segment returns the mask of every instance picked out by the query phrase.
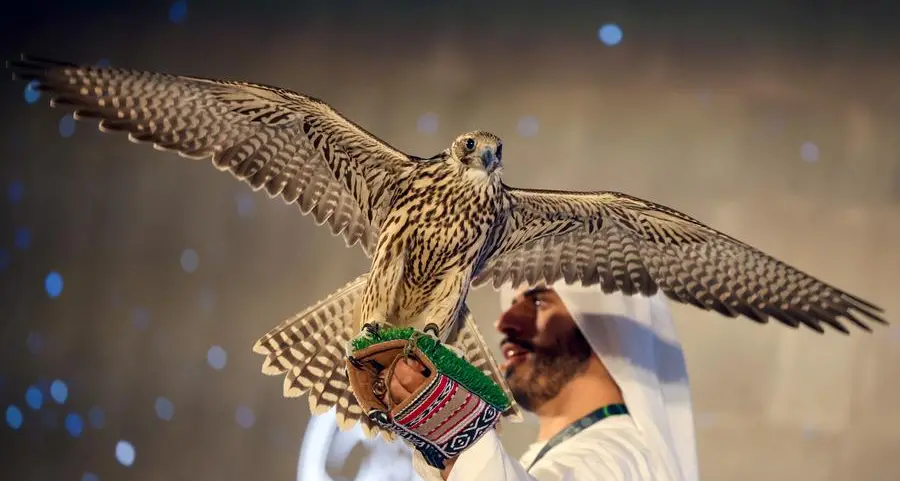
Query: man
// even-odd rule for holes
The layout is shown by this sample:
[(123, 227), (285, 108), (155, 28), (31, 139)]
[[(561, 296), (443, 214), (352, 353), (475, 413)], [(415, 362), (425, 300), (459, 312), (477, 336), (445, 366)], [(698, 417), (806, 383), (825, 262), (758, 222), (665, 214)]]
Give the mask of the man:
[[(503, 336), (504, 371), (513, 396), (523, 408), (537, 415), (540, 425), (538, 439), (518, 462), (505, 452), (495, 431), (489, 431), (439, 471), (426, 464), (420, 452), (414, 451), (413, 466), (424, 480), (470, 481), (474, 480), (511, 481), (697, 481), (698, 475), (691, 402), (683, 355), (663, 295), (647, 298), (602, 293), (599, 288), (559, 283), (551, 286), (535, 286), (518, 290), (506, 289), (500, 294), (505, 309), (495, 326)], [(401, 402), (423, 384), (422, 365), (414, 360), (398, 361), (388, 391), (394, 402)]]

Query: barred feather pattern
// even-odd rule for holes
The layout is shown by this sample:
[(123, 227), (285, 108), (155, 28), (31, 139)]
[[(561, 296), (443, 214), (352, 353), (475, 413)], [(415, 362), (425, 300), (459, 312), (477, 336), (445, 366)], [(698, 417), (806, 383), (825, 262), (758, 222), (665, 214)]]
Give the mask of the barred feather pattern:
[(360, 276), (317, 303), (275, 327), (259, 339), (253, 346), (254, 352), (265, 356), (261, 372), (267, 375), (285, 375), (283, 393), (285, 397), (299, 397), (308, 394), (310, 410), (314, 414), (320, 414), (335, 406), (338, 427), (345, 430), (351, 428), (360, 421), (367, 436), (374, 436), (380, 429), (363, 414), (352, 393), (344, 364), (346, 345), (355, 334), (355, 312), (368, 278), (368, 273)]
[(672, 300), (731, 317), (743, 316), (763, 324), (772, 318), (792, 327), (803, 325), (821, 333), (827, 326), (844, 333), (850, 333), (841, 318), (864, 330), (871, 330), (865, 319), (885, 324), (881, 308), (823, 282), (746, 244), (713, 229), (686, 215), (669, 208), (617, 192), (567, 192), (508, 188), (510, 215), (501, 229), (502, 234), (483, 262), (473, 281), (476, 286), (490, 282), (496, 288), (507, 282), (513, 285), (557, 282), (561, 279), (568, 283), (599, 284), (605, 292), (619, 291), (629, 295), (653, 295), (660, 289)]
[[(370, 438), (380, 434), (387, 439), (394, 439), (393, 433), (383, 430), (364, 415), (351, 390), (345, 367), (345, 346), (356, 333), (355, 325), (356, 312), (370, 274), (365, 273), (309, 308), (285, 321), (261, 337), (253, 347), (254, 352), (265, 356), (261, 372), (267, 375), (284, 375), (284, 397), (297, 397), (308, 395), (310, 410), (316, 416), (335, 406), (338, 425), (343, 430), (352, 428), (357, 423), (361, 423), (364, 434)], [(503, 376), (489, 348), (479, 333), (474, 317), (465, 305), (462, 311), (463, 319), (455, 337), (447, 343), (460, 351), (467, 360), (503, 387), (508, 396), (512, 398)], [(519, 421), (523, 418), (519, 407), (515, 406), (506, 414), (510, 420)]]
[(17, 79), (38, 81), (38, 90), (49, 94), (51, 106), (72, 108), (76, 120), (98, 119), (101, 132), (127, 132), (129, 140), (138, 143), (150, 143), (158, 150), (176, 152), (183, 157), (197, 159), (211, 158), (216, 169), (227, 171), (256, 190), (264, 189), (270, 197), (281, 197), (286, 203), (296, 203), (304, 214), (312, 213), (318, 224), (328, 223), (333, 235), (342, 235), (348, 247), (359, 243), (367, 255), (371, 255), (378, 237), (380, 219), (392, 192), (394, 178), (416, 164), (413, 160), (361, 128), (320, 100), (284, 89), (255, 83), (218, 80), (108, 67), (87, 66), (23, 56), (22, 60), (8, 63)]

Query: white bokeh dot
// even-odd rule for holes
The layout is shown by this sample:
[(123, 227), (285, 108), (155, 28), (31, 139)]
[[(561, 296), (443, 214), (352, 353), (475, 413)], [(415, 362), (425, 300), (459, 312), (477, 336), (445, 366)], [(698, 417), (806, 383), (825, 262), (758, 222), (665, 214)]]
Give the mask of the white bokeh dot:
[(155, 409), (157, 416), (161, 419), (166, 421), (170, 421), (174, 414), (174, 406), (172, 402), (168, 399), (164, 397), (158, 397), (155, 402)]
[(136, 454), (134, 446), (129, 442), (125, 440), (119, 440), (116, 445), (115, 450), (115, 456), (118, 462), (124, 466), (128, 467), (132, 466), (135, 460)]
[(239, 425), (244, 428), (248, 428), (252, 427), (255, 422), (255, 415), (252, 409), (248, 407), (244, 406), (239, 406), (236, 411), (236, 420)]
[(254, 200), (250, 192), (241, 191), (241, 192), (236, 193), (235, 197), (237, 212), (240, 217), (251, 217), (254, 213)]
[(433, 134), (437, 132), (438, 128), (438, 116), (434, 113), (428, 112), (419, 117), (417, 124), (417, 128), (419, 132), (429, 134)]
[(208, 350), (207, 357), (208, 364), (213, 368), (217, 370), (220, 370), (224, 368), (227, 362), (227, 353), (221, 346), (215, 345)]
[(199, 257), (196, 251), (192, 249), (185, 249), (182, 253), (180, 261), (182, 268), (185, 272), (191, 273), (195, 271), (198, 267), (199, 263)]
[(64, 404), (68, 396), (68, 387), (66, 383), (62, 380), (56, 379), (51, 383), (50, 387), (50, 391), (52, 399), (58, 404)]
[(525, 137), (529, 137), (537, 135), (539, 128), (539, 124), (537, 119), (533, 116), (526, 116), (519, 119), (517, 126), (517, 131), (520, 135)]
[(818, 146), (814, 143), (810, 142), (806, 142), (802, 144), (800, 151), (802, 159), (808, 162), (814, 162), (818, 160), (820, 152)]

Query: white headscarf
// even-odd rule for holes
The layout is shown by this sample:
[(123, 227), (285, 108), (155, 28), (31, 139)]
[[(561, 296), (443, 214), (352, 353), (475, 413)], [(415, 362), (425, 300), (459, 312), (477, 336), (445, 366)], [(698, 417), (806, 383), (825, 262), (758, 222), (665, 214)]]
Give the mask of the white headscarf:
[[(632, 419), (644, 436), (649, 447), (658, 457), (671, 481), (698, 481), (696, 444), (688, 378), (683, 354), (664, 295), (649, 297), (602, 293), (599, 285), (587, 287), (560, 281), (550, 287), (558, 294), (587, 340), (620, 388)], [(505, 287), (501, 290), (501, 300), (504, 309), (509, 307), (517, 291), (513, 288)]]

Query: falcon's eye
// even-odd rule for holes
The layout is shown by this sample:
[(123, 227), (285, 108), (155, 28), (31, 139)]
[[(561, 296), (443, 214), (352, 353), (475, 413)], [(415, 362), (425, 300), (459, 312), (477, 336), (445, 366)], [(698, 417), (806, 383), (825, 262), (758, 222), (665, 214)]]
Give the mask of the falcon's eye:
[(499, 144), (496, 150), (496, 156), (498, 160), (502, 160), (502, 143), (500, 146)]
[(475, 149), (476, 144), (475, 140), (471, 138), (467, 138), (465, 142), (465, 148), (469, 151), (471, 151)]

